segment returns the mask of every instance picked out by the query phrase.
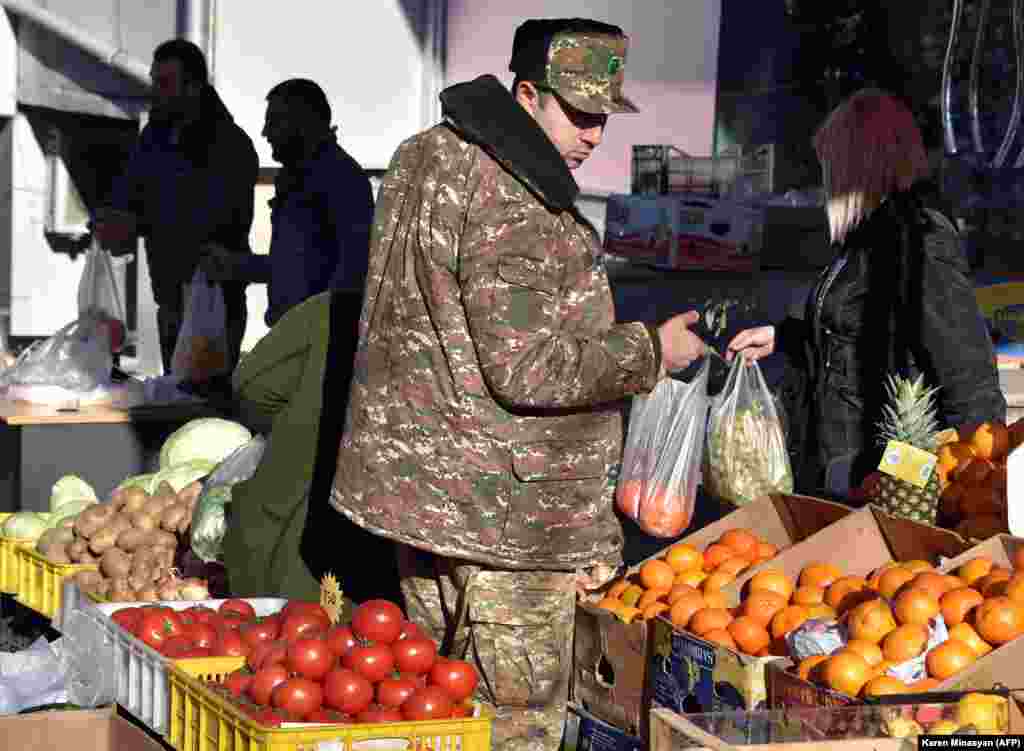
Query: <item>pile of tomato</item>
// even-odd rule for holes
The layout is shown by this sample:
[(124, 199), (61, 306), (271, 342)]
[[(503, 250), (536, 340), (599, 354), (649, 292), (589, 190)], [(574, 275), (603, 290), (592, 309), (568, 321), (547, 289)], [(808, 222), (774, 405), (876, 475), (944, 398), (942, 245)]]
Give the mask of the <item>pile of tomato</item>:
[(386, 600), (370, 600), (356, 607), (350, 624), (334, 625), (318, 602), (289, 601), (280, 612), (259, 618), (246, 600), (226, 600), (216, 609), (198, 605), (179, 611), (159, 606), (130, 607), (115, 612), (111, 618), (150, 646), (171, 659), (217, 656), (243, 656), (247, 663), (214, 687), (262, 725), (275, 726), (288, 722), (341, 723), (370, 723), (450, 719), (470, 716), (472, 708), (468, 701), (478, 683), (477, 671), (469, 662), (438, 657), (436, 643), (405, 618), (397, 605)]

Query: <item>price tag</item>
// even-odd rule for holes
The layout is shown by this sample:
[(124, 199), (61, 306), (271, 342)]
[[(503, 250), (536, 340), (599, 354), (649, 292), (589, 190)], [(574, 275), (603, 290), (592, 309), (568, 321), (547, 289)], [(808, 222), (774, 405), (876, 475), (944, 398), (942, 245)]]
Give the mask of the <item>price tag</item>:
[(878, 468), (882, 472), (920, 488), (924, 488), (928, 483), (937, 462), (936, 455), (902, 442), (890, 440), (886, 446), (883, 456)]
[(333, 574), (328, 573), (323, 576), (321, 585), (320, 604), (328, 615), (332, 624), (338, 624), (342, 609), (343, 601), (343, 594), (337, 580)]

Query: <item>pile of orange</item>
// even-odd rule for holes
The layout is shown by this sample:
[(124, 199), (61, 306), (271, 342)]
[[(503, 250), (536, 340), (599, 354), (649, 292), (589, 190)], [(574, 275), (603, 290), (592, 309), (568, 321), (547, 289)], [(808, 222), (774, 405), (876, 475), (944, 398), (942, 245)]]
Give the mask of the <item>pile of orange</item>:
[[(954, 575), (937, 573), (927, 562), (890, 563), (879, 568), (867, 578), (843, 577), (851, 583), (839, 607), (851, 640), (832, 655), (817, 655), (803, 660), (796, 669), (800, 677), (852, 696), (863, 696), (931, 690), (995, 648), (1024, 635), (1024, 547), (1013, 559), (1014, 569), (994, 564), (990, 558), (978, 556), (960, 566)], [(949, 639), (926, 653), (927, 678), (909, 686), (886, 673), (891, 667), (924, 654), (929, 639), (928, 622), (941, 613), (948, 627)], [(832, 593), (835, 582), (826, 591), (826, 599)]]
[[(647, 620), (662, 615), (679, 614), (687, 603), (715, 609), (726, 610), (726, 600), (720, 589), (732, 582), (741, 572), (772, 558), (779, 552), (777, 547), (765, 541), (748, 529), (736, 528), (727, 531), (702, 551), (690, 544), (680, 543), (669, 548), (662, 557), (646, 561), (634, 575), (617, 580), (596, 605), (613, 613), (627, 623), (637, 619)], [(675, 624), (680, 626), (676, 616), (672, 616)]]
[(946, 443), (939, 448), (937, 470), (942, 491), (940, 508), (945, 521), (964, 537), (981, 539), (1007, 532), (1007, 474), (1006, 461), (1008, 454), (1024, 442), (1024, 417), (1009, 426), (997, 421), (983, 423), (971, 434)]

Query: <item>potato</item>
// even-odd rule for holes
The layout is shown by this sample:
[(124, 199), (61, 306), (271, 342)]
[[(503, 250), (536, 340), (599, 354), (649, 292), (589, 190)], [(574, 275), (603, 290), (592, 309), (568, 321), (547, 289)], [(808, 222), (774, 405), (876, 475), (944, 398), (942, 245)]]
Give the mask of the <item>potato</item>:
[(56, 541), (61, 543), (68, 544), (76, 540), (73, 530), (66, 528), (61, 528), (59, 527), (52, 530), (56, 532)]
[(134, 529), (147, 531), (157, 529), (159, 526), (160, 515), (155, 513), (148, 509), (144, 510), (138, 510), (133, 512), (128, 515)]
[(125, 579), (129, 576), (131, 569), (131, 559), (129, 555), (123, 551), (115, 547), (111, 547), (104, 552), (100, 562), (100, 569), (103, 574), (112, 579)]
[(77, 515), (73, 527), (75, 533), (79, 536), (88, 539), (100, 529), (117, 511), (109, 504), (97, 504), (87, 508)]
[(60, 543), (51, 543), (45, 547), (45, 550), (40, 551), (51, 563), (58, 564), (70, 564), (72, 562), (67, 553), (67, 545)]
[(148, 533), (148, 545), (156, 549), (165, 548), (170, 550), (173, 557), (173, 552), (177, 546), (177, 538), (174, 534), (161, 530), (153, 530)]
[(175, 549), (163, 547), (156, 551), (156, 556), (154, 565), (156, 570), (162, 573), (169, 571), (174, 566), (175, 558)]
[(199, 479), (182, 488), (177, 494), (178, 503), (185, 503), (194, 505), (201, 493), (203, 485)]
[(91, 552), (97, 555), (102, 555), (108, 550), (115, 547), (119, 532), (115, 528), (109, 527), (103, 527), (89, 539), (89, 548)]
[(116, 547), (126, 552), (131, 553), (135, 552), (138, 548), (146, 543), (148, 532), (147, 530), (133, 528), (124, 531), (119, 534), (116, 540)]
[(120, 510), (125, 501), (125, 489), (119, 488), (115, 488), (111, 493), (108, 503), (117, 510)]
[(66, 550), (68, 556), (74, 563), (95, 563), (96, 559), (91, 553), (87, 542), (83, 539), (79, 539), (67, 544)]
[(73, 531), (73, 527), (78, 515), (74, 516), (67, 517), (61, 520), (58, 525), (58, 528), (65, 528)]
[(164, 530), (170, 532), (177, 532), (182, 520), (189, 517), (189, 510), (186, 504), (178, 502), (169, 506), (163, 510), (160, 516), (160, 527)]
[(144, 575), (133, 573), (128, 579), (129, 588), (136, 592), (142, 589), (149, 587), (153, 584), (153, 580)]
[(184, 535), (189, 529), (191, 524), (193, 513), (193, 508), (189, 506), (188, 511), (179, 524), (175, 531), (179, 534)]
[(152, 565), (155, 560), (158, 551), (149, 547), (140, 547), (133, 552), (133, 568), (145, 565)]
[(149, 501), (150, 497), (142, 488), (136, 487), (132, 487), (123, 490), (123, 511), (130, 512), (141, 510), (145, 508)]
[(74, 577), (74, 581), (82, 588), (93, 585), (103, 580), (103, 575), (97, 571), (90, 570), (78, 572)]

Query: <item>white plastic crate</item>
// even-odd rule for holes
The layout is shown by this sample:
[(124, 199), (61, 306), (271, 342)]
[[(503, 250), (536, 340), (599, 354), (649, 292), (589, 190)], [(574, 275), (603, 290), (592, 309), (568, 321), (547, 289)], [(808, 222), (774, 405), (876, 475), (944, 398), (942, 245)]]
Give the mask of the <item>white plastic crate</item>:
[[(194, 606), (206, 606), (216, 609), (226, 600), (175, 601), (154, 603), (142, 602), (95, 603), (83, 597), (80, 607), (65, 618), (64, 625), (74, 623), (73, 628), (95, 628), (108, 635), (114, 641), (118, 675), (117, 684), (117, 702), (155, 732), (165, 735), (169, 729), (169, 692), (166, 665), (169, 660), (115, 623), (111, 618), (112, 614), (124, 608), (159, 604), (179, 611)], [(243, 598), (252, 605), (258, 617), (277, 613), (288, 601), (282, 598)]]

